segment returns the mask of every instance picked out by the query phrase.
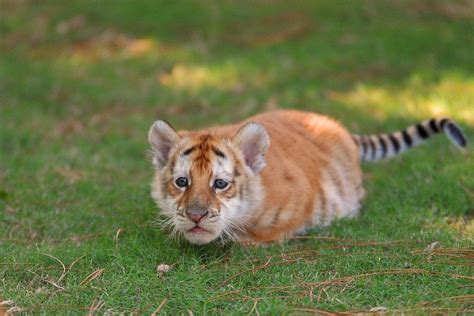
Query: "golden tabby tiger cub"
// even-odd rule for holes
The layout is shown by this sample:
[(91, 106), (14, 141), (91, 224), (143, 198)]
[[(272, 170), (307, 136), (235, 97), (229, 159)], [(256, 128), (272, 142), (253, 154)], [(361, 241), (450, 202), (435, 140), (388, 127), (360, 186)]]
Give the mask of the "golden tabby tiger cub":
[(240, 123), (197, 131), (176, 131), (164, 121), (156, 121), (148, 132), (156, 173), (152, 187), (152, 195), (161, 209), (174, 233), (184, 236), (190, 243), (205, 244), (217, 239), (259, 243), (281, 240), (303, 232), (308, 228), (330, 224), (336, 218), (357, 216), (364, 193), (360, 160), (378, 160), (392, 157), (422, 142), (434, 134), (444, 132), (454, 144), (462, 148), (468, 144), (458, 125), (448, 118), (427, 120), (396, 133), (365, 136), (352, 135), (335, 120), (319, 114), (295, 111), (276, 111), (260, 114)]

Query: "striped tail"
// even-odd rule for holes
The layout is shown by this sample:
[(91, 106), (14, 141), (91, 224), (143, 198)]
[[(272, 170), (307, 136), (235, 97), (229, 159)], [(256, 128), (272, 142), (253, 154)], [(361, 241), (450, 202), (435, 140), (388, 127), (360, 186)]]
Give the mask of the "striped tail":
[(367, 135), (360, 135), (352, 134), (353, 138), (359, 148), (360, 157), (362, 161), (373, 161), (391, 158), (402, 153), (409, 149), (422, 143), (427, 139), (436, 134), (444, 132), (447, 136), (458, 148), (463, 149), (467, 146), (467, 141), (465, 136), (459, 126), (452, 120), (448, 118), (433, 118), (411, 126), (403, 130), (389, 134)]

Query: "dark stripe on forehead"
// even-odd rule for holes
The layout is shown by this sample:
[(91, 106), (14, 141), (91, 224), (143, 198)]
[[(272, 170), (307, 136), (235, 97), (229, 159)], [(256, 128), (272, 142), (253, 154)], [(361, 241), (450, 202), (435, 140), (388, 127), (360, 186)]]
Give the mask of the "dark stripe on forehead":
[(189, 155), (190, 153), (196, 149), (196, 146), (193, 146), (189, 148), (184, 151), (182, 155), (185, 156)]
[(200, 173), (206, 172), (207, 173), (210, 169), (210, 154), (211, 146), (210, 142), (212, 141), (212, 136), (208, 134), (203, 135), (199, 136), (198, 141), (200, 142), (196, 145), (198, 153), (194, 158), (194, 162), (192, 168)]
[(206, 143), (210, 141), (211, 139), (212, 141), (212, 136), (209, 134), (203, 134), (205, 135), (201, 135), (199, 138), (199, 139), (202, 143)]
[(212, 149), (217, 156), (225, 159), (226, 157), (224, 153), (215, 147), (213, 145)]

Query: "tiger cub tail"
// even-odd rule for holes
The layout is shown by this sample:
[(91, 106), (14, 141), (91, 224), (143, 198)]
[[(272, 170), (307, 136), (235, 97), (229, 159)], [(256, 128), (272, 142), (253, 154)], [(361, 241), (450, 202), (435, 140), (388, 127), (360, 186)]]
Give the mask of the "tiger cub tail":
[(465, 149), (467, 145), (467, 140), (460, 127), (452, 120), (448, 118), (433, 118), (411, 126), (403, 130), (388, 134), (361, 135), (353, 134), (352, 136), (359, 149), (359, 154), (362, 161), (374, 161), (391, 158), (400, 154), (411, 148), (423, 143), (432, 136), (439, 133), (444, 132), (449, 139), (460, 149)]

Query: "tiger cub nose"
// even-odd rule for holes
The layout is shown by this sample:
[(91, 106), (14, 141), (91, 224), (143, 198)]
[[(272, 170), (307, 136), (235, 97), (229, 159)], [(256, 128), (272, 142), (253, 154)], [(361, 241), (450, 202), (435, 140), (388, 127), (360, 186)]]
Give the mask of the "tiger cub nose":
[(187, 217), (191, 220), (196, 223), (199, 223), (203, 217), (204, 218), (208, 213), (208, 210), (187, 210), (186, 213)]

